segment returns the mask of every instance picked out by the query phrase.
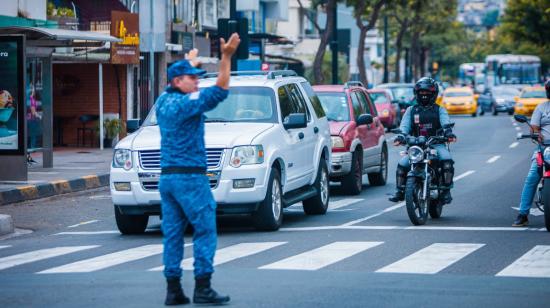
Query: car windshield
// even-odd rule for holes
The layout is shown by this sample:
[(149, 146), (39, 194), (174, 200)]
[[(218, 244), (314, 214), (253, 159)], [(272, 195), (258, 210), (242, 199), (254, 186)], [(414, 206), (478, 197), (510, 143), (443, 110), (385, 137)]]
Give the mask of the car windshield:
[(317, 92), (317, 95), (326, 114), (329, 121), (349, 121), (350, 119), (348, 102), (345, 93)]
[(372, 101), (376, 104), (385, 104), (389, 103), (389, 102), (385, 94), (377, 92), (379, 93), (373, 92), (375, 93), (369, 93), (369, 95)]
[(521, 98), (546, 98), (546, 94), (545, 91), (540, 91), (536, 90), (538, 91), (526, 91), (522, 93)]
[(407, 101), (408, 101), (414, 98), (414, 96), (413, 87), (395, 87), (391, 88), (393, 95), (396, 99), (404, 99)]
[(445, 95), (443, 96), (448, 97), (465, 97), (472, 96), (472, 94), (468, 92), (447, 92), (443, 94)]
[[(273, 123), (277, 122), (277, 114), (275, 111), (275, 101), (273, 89), (266, 87), (231, 87), (227, 98), (214, 109), (205, 113), (205, 122), (252, 122)], [(157, 125), (156, 108), (153, 107), (148, 116), (144, 122), (144, 126)]]
[(493, 90), (493, 95), (496, 96), (516, 96), (520, 93), (519, 92), (517, 89), (511, 88), (505, 88), (499, 89), (497, 88)]

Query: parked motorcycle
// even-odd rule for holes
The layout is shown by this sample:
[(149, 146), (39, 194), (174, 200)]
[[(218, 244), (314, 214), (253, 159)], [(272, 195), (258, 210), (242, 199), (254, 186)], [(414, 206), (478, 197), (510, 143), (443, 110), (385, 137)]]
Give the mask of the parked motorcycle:
[(428, 214), (434, 219), (440, 218), (444, 202), (440, 198), (443, 185), (443, 180), (441, 168), (436, 150), (432, 146), (436, 144), (447, 143), (449, 138), (443, 136), (444, 130), (452, 128), (454, 123), (445, 126), (437, 136), (428, 137), (422, 136), (417, 137), (411, 136), (406, 136), (406, 141), (407, 151), (403, 153), (408, 156), (412, 170), (408, 173), (405, 190), (405, 199), (406, 207), (409, 218), (414, 225), (425, 225)]
[[(517, 139), (530, 139), (537, 144), (536, 159), (542, 178), (541, 183), (539, 183), (535, 198), (536, 207), (544, 213), (544, 217), (546, 229), (550, 232), (550, 141), (540, 142), (538, 133), (524, 134), (519, 133)], [(515, 115), (514, 118), (517, 122), (528, 124), (531, 129), (531, 126), (528, 121), (528, 118), (522, 115)]]

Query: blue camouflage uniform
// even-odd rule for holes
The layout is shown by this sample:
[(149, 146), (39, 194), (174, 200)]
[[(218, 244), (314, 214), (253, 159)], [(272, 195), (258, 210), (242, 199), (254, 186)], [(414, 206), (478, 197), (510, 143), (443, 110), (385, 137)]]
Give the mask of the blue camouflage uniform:
[[(405, 135), (411, 134), (413, 129), (412, 116), (411, 114), (414, 106), (410, 106), (406, 111), (402, 118), (399, 130)], [(452, 160), (452, 157), (450, 153), (445, 144), (436, 144), (432, 146), (437, 152), (438, 158), (442, 161), (448, 160)], [(439, 107), (439, 119), (441, 126), (443, 126), (450, 123), (450, 118), (445, 108)], [(403, 156), (398, 164), (406, 169), (410, 169), (410, 164), (408, 156)]]
[[(182, 277), (181, 263), (183, 256), (183, 242), (184, 232), (189, 222), (194, 228), (193, 242), (194, 256), (194, 273), (196, 278), (214, 273), (213, 262), (217, 241), (215, 212), (216, 204), (210, 189), (209, 180), (204, 172), (183, 174), (162, 174), (160, 178), (159, 189), (161, 197), (162, 221), (162, 229), (164, 236), (164, 248), (163, 259), (165, 267), (164, 274), (166, 278), (178, 278)], [(169, 86), (156, 102), (156, 114), (161, 136), (161, 168), (174, 167), (193, 168), (206, 170), (207, 166), (204, 139), (204, 112), (211, 110), (227, 97), (229, 91), (217, 86), (212, 86), (198, 92), (187, 94)]]

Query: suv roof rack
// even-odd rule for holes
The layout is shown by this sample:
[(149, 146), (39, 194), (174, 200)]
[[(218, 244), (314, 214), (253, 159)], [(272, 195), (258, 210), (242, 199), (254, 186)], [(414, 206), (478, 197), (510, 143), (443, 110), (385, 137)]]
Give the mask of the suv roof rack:
[[(230, 74), (232, 76), (250, 76), (259, 75), (266, 76), (268, 80), (269, 79), (274, 79), (277, 77), (294, 77), (298, 76), (296, 72), (292, 70), (277, 70), (273, 71), (231, 71)], [(201, 76), (200, 78), (212, 78), (217, 77), (219, 73), (215, 72), (217, 73), (207, 73)]]
[(353, 86), (355, 86), (364, 87), (363, 83), (359, 81), (349, 81), (344, 84), (344, 88), (349, 88)]

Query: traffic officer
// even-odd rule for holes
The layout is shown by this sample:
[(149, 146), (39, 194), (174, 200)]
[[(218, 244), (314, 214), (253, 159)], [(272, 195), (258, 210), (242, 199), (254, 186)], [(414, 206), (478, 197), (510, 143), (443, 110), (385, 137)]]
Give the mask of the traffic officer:
[[(414, 89), (415, 98), (418, 104), (408, 108), (403, 116), (400, 126), (401, 134), (396, 137), (394, 144), (399, 145), (405, 143), (405, 135), (433, 137), (451, 121), (445, 108), (438, 106), (435, 102), (438, 95), (438, 86), (433, 78), (423, 77), (416, 82)], [(450, 192), (453, 184), (454, 168), (454, 162), (448, 149), (444, 144), (436, 144), (432, 146), (436, 150), (441, 165), (443, 180), (442, 199), (445, 204), (451, 203), (452, 199)], [(396, 180), (397, 192), (388, 200), (395, 202), (404, 200), (404, 193), (406, 182), (406, 177), (410, 168), (410, 163), (408, 157), (404, 156), (398, 163), (396, 174)], [(444, 129), (444, 135), (452, 142), (456, 141), (456, 137), (452, 132), (450, 128)]]
[(183, 253), (183, 242), (184, 232), (189, 222), (195, 231), (193, 236), (195, 289), (193, 299), (194, 303), (206, 303), (219, 304), (228, 302), (231, 298), (219, 294), (211, 288), (210, 281), (213, 270), (213, 260), (217, 244), (216, 223), (216, 204), (211, 193), (207, 172), (206, 154), (204, 142), (204, 113), (214, 108), (228, 96), (231, 59), (241, 40), (237, 34), (233, 34), (227, 42), (220, 40), (221, 59), (219, 63), (219, 74), (215, 85), (201, 90), (198, 89), (198, 76), (206, 72), (193, 66), (193, 62), (186, 60), (178, 61), (168, 68), (169, 85), (156, 102), (156, 114), (161, 136), (161, 173), (159, 187), (161, 197), (162, 219), (162, 229), (164, 236), (164, 274), (167, 280), (167, 293), (165, 305), (187, 304), (191, 301), (184, 295), (180, 281), (182, 275), (181, 264)]

